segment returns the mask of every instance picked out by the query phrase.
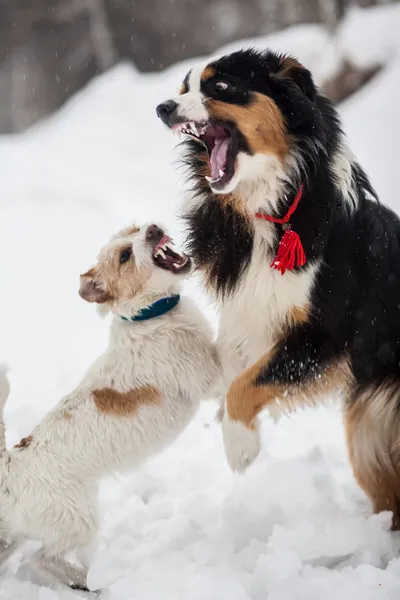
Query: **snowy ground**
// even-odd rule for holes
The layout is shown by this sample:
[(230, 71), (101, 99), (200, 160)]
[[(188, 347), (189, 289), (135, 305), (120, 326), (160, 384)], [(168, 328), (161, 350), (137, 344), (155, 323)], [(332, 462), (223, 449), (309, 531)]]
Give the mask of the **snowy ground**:
[[(264, 422), (264, 452), (243, 478), (230, 473), (225, 461), (219, 428), (214, 421), (215, 406), (205, 405), (184, 435), (173, 447), (128, 477), (111, 479), (103, 484), (101, 502), (104, 515), (100, 549), (90, 574), (92, 587), (108, 587), (108, 598), (122, 600), (341, 600), (398, 600), (400, 592), (399, 540), (388, 532), (390, 515), (371, 516), (369, 503), (355, 484), (346, 455), (339, 410), (332, 408), (299, 413), (274, 425)], [(92, 307), (77, 297), (78, 275), (89, 267), (99, 247), (117, 227), (133, 221), (162, 220), (180, 235), (175, 215), (181, 198), (181, 184), (174, 164), (173, 139), (160, 125), (153, 110), (157, 103), (177, 89), (188, 64), (174, 67), (162, 75), (143, 76), (123, 65), (91, 85), (52, 119), (20, 137), (0, 138), (0, 270), (2, 281), (0, 300), (0, 360), (10, 364), (13, 391), (5, 412), (10, 445), (29, 433), (39, 418), (76, 383), (107, 341), (107, 324), (99, 321)], [(335, 46), (319, 28), (299, 28), (274, 37), (270, 43), (282, 50), (294, 52), (323, 79), (323, 74), (333, 69), (339, 53), (350, 48), (356, 62), (392, 59), (384, 72), (343, 107), (343, 119), (352, 146), (385, 202), (400, 210), (397, 185), (400, 130), (398, 95), (400, 83), (400, 60), (397, 56), (400, 6), (352, 14)], [(78, 597), (77, 591), (47, 589), (33, 584), (19, 567), (20, 553), (1, 572), (0, 599), (66, 600)], [(215, 316), (194, 281), (186, 286), (211, 318)]]

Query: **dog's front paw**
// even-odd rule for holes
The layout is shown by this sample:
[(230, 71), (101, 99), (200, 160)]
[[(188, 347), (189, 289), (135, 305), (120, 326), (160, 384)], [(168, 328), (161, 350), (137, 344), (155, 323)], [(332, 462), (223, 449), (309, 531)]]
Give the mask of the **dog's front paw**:
[(258, 455), (260, 450), (260, 438), (258, 428), (249, 428), (239, 421), (233, 421), (229, 419), (225, 410), (225, 412), (222, 423), (223, 438), (227, 460), (229, 465), (233, 471), (243, 473), (247, 468), (252, 463)]

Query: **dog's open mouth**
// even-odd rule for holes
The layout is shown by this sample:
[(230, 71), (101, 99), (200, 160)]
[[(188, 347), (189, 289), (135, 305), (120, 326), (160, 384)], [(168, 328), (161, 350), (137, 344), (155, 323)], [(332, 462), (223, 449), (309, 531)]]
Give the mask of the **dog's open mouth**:
[(225, 123), (218, 123), (211, 121), (205, 121), (197, 122), (191, 121), (177, 124), (172, 126), (173, 131), (179, 134), (184, 133), (201, 142), (206, 148), (208, 152), (211, 177), (205, 177), (213, 189), (223, 189), (232, 178), (234, 174), (237, 151), (237, 142), (235, 128)]
[(157, 266), (165, 270), (167, 270), (177, 274), (187, 271), (190, 267), (190, 258), (183, 254), (179, 253), (173, 245), (172, 239), (168, 236), (164, 235), (159, 242), (154, 245), (152, 253), (153, 261)]

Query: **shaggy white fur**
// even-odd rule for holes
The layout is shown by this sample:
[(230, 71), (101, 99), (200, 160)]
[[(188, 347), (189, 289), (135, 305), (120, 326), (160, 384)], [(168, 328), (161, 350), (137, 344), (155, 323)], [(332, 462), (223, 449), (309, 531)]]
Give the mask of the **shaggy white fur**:
[[(177, 438), (195, 414), (201, 397), (210, 393), (219, 380), (219, 368), (211, 330), (202, 315), (186, 297), (169, 312), (151, 320), (136, 322), (121, 319), (121, 315), (129, 317), (158, 299), (178, 292), (184, 275), (159, 267), (154, 261), (154, 243), (148, 240), (147, 226), (123, 230), (100, 252), (98, 264), (82, 277), (81, 295), (90, 301), (100, 302), (104, 313), (112, 310), (113, 316), (109, 345), (105, 353), (96, 360), (76, 389), (61, 400), (28, 437), (12, 450), (6, 450), (2, 413), (10, 389), (4, 368), (0, 372), (0, 536), (1, 540), (0, 561), (5, 560), (20, 541), (29, 538), (42, 541), (42, 547), (36, 556), (36, 566), (74, 588), (87, 589), (87, 572), (98, 527), (97, 499), (99, 481), (107, 474), (136, 466)], [(87, 557), (79, 568), (65, 559), (66, 552), (81, 550)], [(121, 253), (128, 251), (129, 259), (121, 264)]]

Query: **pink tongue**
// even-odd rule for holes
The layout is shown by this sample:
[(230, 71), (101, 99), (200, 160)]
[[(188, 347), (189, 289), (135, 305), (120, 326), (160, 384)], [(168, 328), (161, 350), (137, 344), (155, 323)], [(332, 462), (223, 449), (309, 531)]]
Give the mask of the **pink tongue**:
[(215, 140), (215, 144), (210, 156), (211, 178), (215, 180), (216, 179), (220, 178), (219, 170), (224, 170), (227, 160), (227, 156), (230, 145), (230, 138), (221, 138)]

